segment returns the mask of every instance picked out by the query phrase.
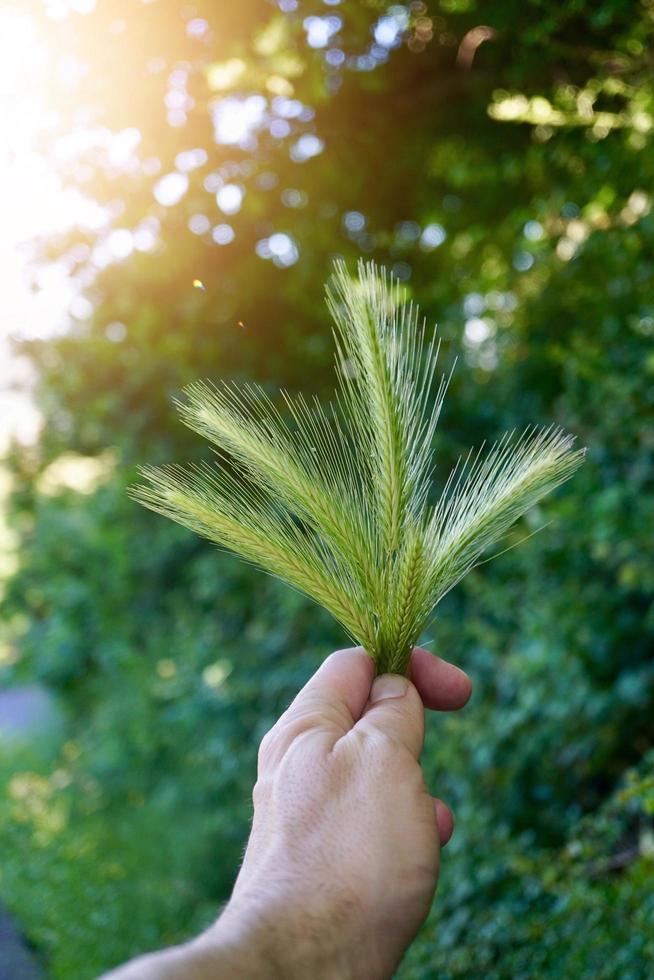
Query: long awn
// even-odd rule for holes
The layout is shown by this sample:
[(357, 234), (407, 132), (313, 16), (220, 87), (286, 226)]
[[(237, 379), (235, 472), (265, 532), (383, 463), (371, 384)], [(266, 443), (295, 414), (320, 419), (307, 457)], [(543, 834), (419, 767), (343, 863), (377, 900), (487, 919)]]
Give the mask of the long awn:
[(438, 344), (428, 339), (416, 305), (403, 302), (401, 285), (374, 264), (360, 262), (356, 279), (338, 262), (326, 295), (335, 324), (338, 387), (334, 403), (326, 407), (283, 392), (280, 407), (258, 385), (192, 384), (180, 409), (184, 423), (216, 445), (220, 462), (212, 466), (143, 468), (147, 483), (132, 489), (136, 499), (294, 586), (328, 609), (375, 660), (378, 672), (406, 672), (410, 654), (440, 599), (478, 562), (486, 549), (541, 497), (568, 479), (581, 463), (585, 451), (573, 449), (573, 438), (557, 427), (530, 429), (517, 438), (507, 435), (487, 451), (470, 455), (456, 466), (436, 504), (429, 501), (434, 437), (448, 381), (437, 372)]

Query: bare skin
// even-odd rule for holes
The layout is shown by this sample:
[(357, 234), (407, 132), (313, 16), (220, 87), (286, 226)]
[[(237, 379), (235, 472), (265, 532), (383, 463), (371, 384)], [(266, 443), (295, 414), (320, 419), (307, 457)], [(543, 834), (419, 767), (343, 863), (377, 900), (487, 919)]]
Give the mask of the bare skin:
[(260, 747), (252, 829), (243, 863), (230, 900), (215, 924), (190, 943), (140, 958), (106, 976), (106, 980), (226, 980), (233, 978), (380, 980), (390, 978), (430, 909), (437, 883), (440, 849), (452, 835), (453, 819), (445, 803), (428, 795), (419, 761), (424, 735), (424, 709), (453, 710), (465, 705), (471, 693), (470, 680), (461, 670), (421, 649), (413, 651), (409, 679), (390, 674), (375, 679), (373, 663), (359, 648), (339, 651), (328, 658), (265, 737)]

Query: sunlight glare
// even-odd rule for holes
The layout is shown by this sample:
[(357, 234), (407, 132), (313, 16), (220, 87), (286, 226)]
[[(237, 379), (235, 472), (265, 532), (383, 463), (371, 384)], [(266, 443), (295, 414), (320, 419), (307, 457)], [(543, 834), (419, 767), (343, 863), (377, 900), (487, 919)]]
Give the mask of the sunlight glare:
[[(44, 338), (67, 329), (69, 310), (82, 289), (61, 263), (39, 268), (36, 274), (28, 267), (35, 256), (35, 240), (63, 232), (77, 225), (98, 230), (108, 225), (111, 215), (77, 190), (65, 187), (46, 154), (65, 155), (73, 149), (57, 139), (61, 118), (54, 96), (53, 78), (66, 93), (74, 85), (76, 76), (85, 71), (84, 64), (56, 51), (37, 24), (35, 17), (18, 4), (5, 4), (0, 10), (0, 263), (0, 453), (12, 437), (31, 441), (38, 430), (38, 415), (29, 396), (29, 383), (20, 359), (11, 353), (10, 338)], [(117, 163), (122, 162), (135, 143), (135, 134), (129, 131), (116, 145)]]

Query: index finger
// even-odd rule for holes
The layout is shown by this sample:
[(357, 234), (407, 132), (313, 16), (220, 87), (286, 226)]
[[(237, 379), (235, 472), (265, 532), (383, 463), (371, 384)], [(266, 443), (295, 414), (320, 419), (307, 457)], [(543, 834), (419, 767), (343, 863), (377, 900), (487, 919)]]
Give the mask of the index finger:
[(472, 692), (472, 684), (467, 674), (459, 668), (422, 648), (415, 647), (410, 660), (409, 676), (419, 693), (426, 708), (434, 710), (455, 710), (463, 707), (468, 701)]
[(280, 758), (294, 739), (303, 733), (311, 730), (324, 733), (334, 742), (348, 731), (360, 717), (366, 705), (374, 676), (374, 664), (366, 652), (360, 647), (337, 651), (328, 657), (301, 690), (264, 739), (268, 746), (274, 745), (275, 753), (263, 752)]

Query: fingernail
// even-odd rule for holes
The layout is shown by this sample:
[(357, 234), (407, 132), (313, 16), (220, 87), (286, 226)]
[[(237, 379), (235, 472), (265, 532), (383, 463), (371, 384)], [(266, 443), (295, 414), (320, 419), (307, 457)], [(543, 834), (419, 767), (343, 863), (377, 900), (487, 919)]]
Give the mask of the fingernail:
[(377, 678), (373, 683), (369, 699), (371, 703), (375, 703), (387, 699), (399, 698), (404, 696), (408, 689), (408, 681), (405, 677), (395, 674), (386, 674)]

